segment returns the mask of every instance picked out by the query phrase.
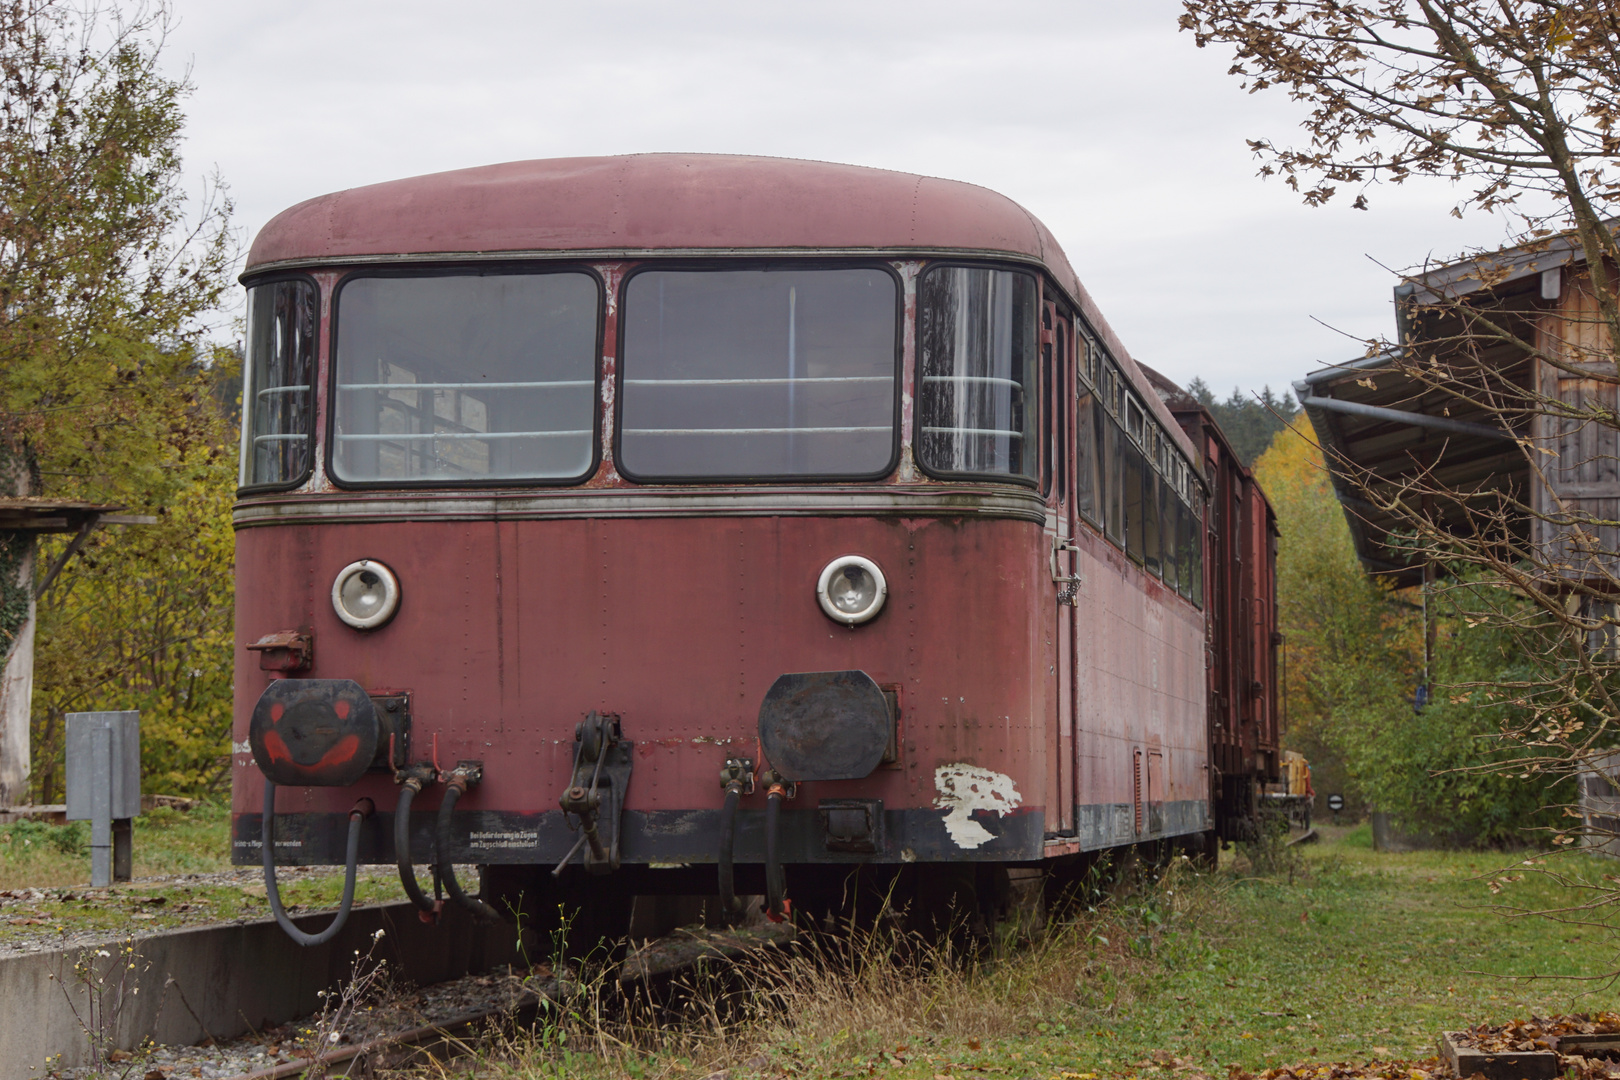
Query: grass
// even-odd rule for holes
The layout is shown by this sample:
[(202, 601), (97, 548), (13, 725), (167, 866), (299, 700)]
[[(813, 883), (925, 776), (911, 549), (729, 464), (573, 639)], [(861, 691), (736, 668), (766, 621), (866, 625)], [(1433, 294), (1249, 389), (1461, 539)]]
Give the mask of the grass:
[[(0, 826), (0, 891), (43, 889), (47, 896), (37, 900), (0, 899), (0, 945), (33, 941), (58, 932), (96, 932), (139, 933), (207, 922), (270, 917), (262, 883), (168, 881), (149, 883), (138, 879), (232, 871), (229, 854), (229, 809), (224, 804), (202, 804), (186, 812), (162, 806), (133, 821), (132, 849), (134, 882), (99, 890), (89, 890), (90, 863), (88, 822), (59, 825), (26, 820)], [(288, 869), (280, 877), (281, 895), (289, 910), (335, 907), (342, 891), (341, 871), (311, 872)], [(391, 868), (370, 868), (357, 880), (357, 903), (393, 902), (400, 899), (399, 884)]]
[[(132, 840), (133, 874), (136, 878), (192, 873), (208, 873), (229, 869), (229, 808), (222, 803), (204, 804), (185, 812), (168, 807), (159, 807), (134, 819)], [(78, 822), (56, 825), (41, 821), (26, 820), (0, 826), (0, 889), (77, 887), (89, 884), (89, 822)]]
[(1580, 901), (1584, 894), (1545, 876), (1547, 869), (1601, 885), (1615, 864), (1569, 855), (1536, 866), (1502, 853), (1376, 853), (1361, 830), (1332, 830), (1331, 838), (1268, 875), (1233, 857), (1217, 873), (1196, 876), (1188, 865), (1047, 931), (1033, 943), (981, 964), (937, 963), (874, 937), (863, 943), (854, 966), (813, 957), (765, 958), (745, 968), (726, 1001), (698, 994), (678, 1018), (651, 1015), (608, 1024), (588, 1007), (554, 1016), (546, 1027), (473, 1065), (479, 1076), (506, 1079), (613, 1076), (700, 1078), (725, 1068), (733, 1080), (749, 1076), (934, 1078), (972, 1072), (984, 1076), (1225, 1076), (1232, 1067), (1251, 1072), (1291, 1062), (1428, 1058), (1438, 1031), (1521, 1016), (1614, 1008), (1613, 985), (1560, 979), (1597, 975), (1620, 966), (1611, 930), (1507, 915), (1506, 908), (1547, 908)]
[[(1610, 984), (1566, 981), (1620, 968), (1615, 939), (1606, 927), (1564, 925), (1504, 912), (1570, 905), (1585, 894), (1546, 875), (1556, 869), (1575, 881), (1610, 885), (1615, 863), (1565, 855), (1543, 863), (1498, 853), (1375, 853), (1363, 828), (1323, 831), (1329, 839), (1263, 875), (1241, 858), (1226, 858), (1219, 872), (1197, 876), (1187, 864), (976, 965), (947, 962), (877, 932), (857, 944), (856, 961), (804, 953), (760, 958), (743, 967), (722, 991), (702, 990), (685, 999), (682, 1010), (601, 1020), (600, 997), (588, 996), (474, 1066), (482, 1076), (503, 1080), (636, 1076), (696, 1080), (726, 1068), (732, 1076), (889, 1077), (926, 1080), (973, 1070), (984, 1076), (1223, 1076), (1232, 1065), (1249, 1072), (1284, 1063), (1427, 1057), (1439, 1030), (1538, 1014), (1614, 1008)], [(45, 888), (45, 900), (0, 900), (0, 940), (61, 930), (149, 931), (183, 923), (266, 917), (262, 885), (171, 882), (86, 891), (90, 859), (84, 826), (0, 825), (0, 889)], [(134, 845), (137, 878), (229, 870), (227, 809), (206, 805), (188, 812), (160, 809), (136, 819)], [(290, 872), (282, 880), (287, 902), (321, 908), (335, 904), (341, 877)], [(386, 869), (361, 880), (361, 901), (397, 900), (398, 884)]]

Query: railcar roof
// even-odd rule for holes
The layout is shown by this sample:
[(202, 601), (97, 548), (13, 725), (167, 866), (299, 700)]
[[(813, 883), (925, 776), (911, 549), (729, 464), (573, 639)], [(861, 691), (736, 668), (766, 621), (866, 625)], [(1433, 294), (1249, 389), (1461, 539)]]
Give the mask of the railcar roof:
[(646, 154), (612, 157), (535, 160), (465, 169), (365, 186), (311, 199), (278, 215), (259, 233), (248, 256), (248, 271), (291, 260), (400, 255), (541, 252), (800, 250), (806, 249), (943, 250), (1007, 253), (1043, 260), (1069, 286), (1075, 278), (1053, 236), (1029, 212), (1005, 196), (972, 184), (872, 168), (801, 160), (697, 154)]
[[(835, 163), (763, 157), (695, 154), (639, 154), (610, 157), (542, 159), (469, 168), (359, 187), (307, 200), (277, 215), (259, 232), (250, 249), (245, 276), (288, 265), (337, 264), (362, 260), (575, 253), (582, 256), (649, 253), (940, 252), (1012, 256), (1039, 261), (1076, 302), (1122, 364), (1135, 365), (1102, 318), (1049, 229), (1015, 201), (983, 187), (941, 178)], [(1160, 402), (1149, 402), (1174, 439), (1182, 434)]]

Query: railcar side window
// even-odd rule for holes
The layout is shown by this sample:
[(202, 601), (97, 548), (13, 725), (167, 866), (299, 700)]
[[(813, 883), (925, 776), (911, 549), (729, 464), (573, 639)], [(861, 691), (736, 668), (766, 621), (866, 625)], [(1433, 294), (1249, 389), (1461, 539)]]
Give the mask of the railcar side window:
[(1100, 521), (1099, 463), (1102, 457), (1102, 434), (1105, 429), (1105, 418), (1100, 401), (1089, 388), (1081, 386), (1076, 405), (1075, 457), (1077, 509), (1085, 518), (1095, 524)]
[(935, 267), (923, 275), (919, 289), (919, 395), (917, 449), (921, 465), (935, 472), (997, 474), (1037, 480), (1039, 466), (1036, 387), (1038, 290), (1033, 276), (1020, 272), (961, 267)]
[(1181, 563), (1181, 579), (1178, 584), (1182, 595), (1191, 601), (1192, 597), (1192, 564), (1202, 556), (1195, 545), (1199, 539), (1197, 532), (1197, 516), (1190, 505), (1181, 505), (1176, 523), (1176, 562)]
[(1167, 586), (1173, 589), (1178, 588), (1181, 570), (1179, 548), (1183, 503), (1173, 486), (1161, 477), (1158, 484), (1160, 515), (1160, 530), (1162, 546), (1162, 576)]
[(314, 372), (318, 294), (312, 281), (300, 279), (272, 282), (247, 289), (247, 336), (243, 410), (244, 420), (240, 478), (242, 487), (298, 482), (310, 469), (313, 425), (312, 377)]
[(1152, 480), (1151, 467), (1138, 446), (1127, 436), (1120, 440), (1121, 447), (1124, 526), (1126, 552), (1139, 564), (1146, 560), (1148, 500), (1144, 496), (1151, 488)]
[(1164, 504), (1163, 481), (1154, 468), (1154, 453), (1144, 454), (1142, 474), (1143, 482), (1142, 494), (1143, 518), (1143, 563), (1148, 572), (1163, 576), (1162, 558), (1164, 542), (1162, 525)]
[(1067, 321), (1060, 321), (1056, 329), (1056, 390), (1053, 396), (1056, 404), (1055, 423), (1058, 436), (1058, 444), (1054, 449), (1057, 483), (1060, 502), (1067, 498), (1068, 468), (1068, 453), (1063, 445), (1068, 425), (1066, 412), (1068, 388), (1073, 368), (1069, 361), (1067, 351)]
[(1113, 416), (1108, 416), (1104, 432), (1105, 456), (1105, 506), (1106, 510), (1105, 533), (1117, 546), (1123, 547), (1125, 542), (1125, 454), (1126, 438), (1123, 430)]
[(628, 474), (647, 479), (873, 476), (888, 472), (895, 454), (898, 293), (893, 276), (875, 268), (803, 270), (643, 271), (628, 280), (621, 322), (621, 412), (617, 461)]
[(1202, 608), (1205, 601), (1204, 584), (1204, 550), (1205, 528), (1203, 520), (1204, 510), (1204, 499), (1201, 492), (1196, 492), (1191, 510), (1190, 519), (1191, 538), (1190, 561), (1191, 573), (1190, 598), (1195, 605)]
[(577, 479), (587, 474), (594, 459), (595, 378), (599, 288), (593, 276), (577, 272), (357, 277), (343, 283), (338, 299), (334, 476), (350, 482), (433, 482)]

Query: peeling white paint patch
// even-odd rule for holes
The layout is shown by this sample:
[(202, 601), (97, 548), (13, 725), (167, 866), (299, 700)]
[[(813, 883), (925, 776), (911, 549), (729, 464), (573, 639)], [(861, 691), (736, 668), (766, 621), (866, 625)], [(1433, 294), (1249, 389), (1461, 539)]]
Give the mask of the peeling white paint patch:
[(232, 747), (232, 752), (238, 754), (251, 754), (252, 750), (249, 740), (243, 740), (239, 742), (233, 742)]
[(991, 811), (1002, 817), (1021, 804), (1022, 800), (1010, 776), (964, 763), (939, 766), (935, 771), (936, 807), (948, 810), (943, 822), (952, 840), (962, 849), (975, 849), (994, 839), (994, 835), (970, 817), (975, 810)]

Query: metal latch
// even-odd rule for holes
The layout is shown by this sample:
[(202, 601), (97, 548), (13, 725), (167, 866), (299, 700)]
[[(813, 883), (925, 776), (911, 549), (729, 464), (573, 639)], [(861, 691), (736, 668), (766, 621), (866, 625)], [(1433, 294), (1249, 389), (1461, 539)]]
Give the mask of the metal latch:
[(290, 674), (308, 669), (313, 661), (313, 634), (297, 630), (287, 630), (269, 634), (246, 646), (248, 650), (258, 652), (261, 670)]
[(1053, 583), (1065, 586), (1060, 592), (1057, 599), (1059, 604), (1074, 605), (1079, 585), (1084, 581), (1081, 574), (1064, 575), (1059, 564), (1060, 553), (1078, 554), (1081, 549), (1063, 537), (1054, 537), (1049, 557), (1049, 568)]

